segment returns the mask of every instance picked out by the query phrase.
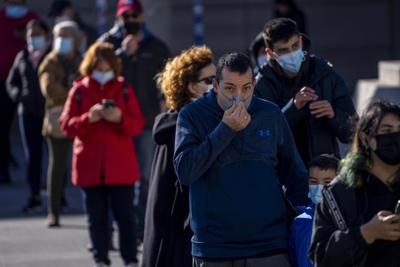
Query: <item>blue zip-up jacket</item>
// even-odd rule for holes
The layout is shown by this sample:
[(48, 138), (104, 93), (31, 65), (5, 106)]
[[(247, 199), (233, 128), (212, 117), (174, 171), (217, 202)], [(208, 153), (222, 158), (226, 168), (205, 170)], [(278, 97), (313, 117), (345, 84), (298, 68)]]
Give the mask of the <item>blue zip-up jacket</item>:
[(252, 119), (250, 124), (242, 131), (235, 133), (221, 121), (224, 113), (219, 106), (214, 92), (210, 91), (197, 101), (188, 105), (180, 112), (177, 124), (174, 163), (176, 172), (181, 183), (190, 186), (190, 221), (194, 235), (192, 239), (192, 255), (205, 258), (239, 258), (248, 257), (283, 249), (287, 249), (288, 237), (286, 210), (281, 184), (285, 186), (287, 198), (295, 205), (307, 205), (308, 180), (307, 173), (295, 146), (288, 126), (280, 109), (272, 103), (253, 97), (248, 111)]
[(315, 209), (315, 204), (311, 203), (308, 207), (304, 207), (301, 209), (302, 213), (294, 219), (291, 227), (289, 241), (289, 250), (292, 261), (294, 263), (294, 267), (313, 267), (308, 255), (308, 250), (310, 246), (312, 232), (314, 211)]

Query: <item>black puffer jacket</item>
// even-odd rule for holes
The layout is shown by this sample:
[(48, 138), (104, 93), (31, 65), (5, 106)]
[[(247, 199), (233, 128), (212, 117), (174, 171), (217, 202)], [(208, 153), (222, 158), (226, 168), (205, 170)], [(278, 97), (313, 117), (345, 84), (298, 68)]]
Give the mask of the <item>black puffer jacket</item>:
[(363, 177), (365, 182), (363, 187), (356, 188), (351, 188), (345, 185), (340, 178), (336, 178), (329, 186), (340, 210), (347, 225), (348, 230), (339, 230), (335, 224), (330, 213), (325, 199), (317, 205), (315, 213), (312, 237), (309, 253), (310, 258), (317, 267), (400, 267), (400, 240), (396, 241), (391, 241), (377, 240), (372, 245), (368, 245), (362, 236), (360, 230), (360, 226), (371, 220), (373, 216), (382, 210), (386, 210), (393, 211), (400, 196), (400, 189), (390, 191), (386, 185), (382, 183), (379, 179), (365, 171)]
[[(343, 80), (334, 70), (331, 64), (323, 59), (316, 56), (307, 56), (307, 70), (303, 72), (298, 82), (298, 86), (289, 90), (289, 78), (282, 72), (278, 73), (272, 63), (265, 65), (259, 72), (255, 89), (255, 94), (259, 97), (277, 104), (282, 110), (293, 132), (305, 121), (306, 129), (304, 129), (308, 137), (308, 159), (311, 159), (321, 154), (334, 154), (339, 157), (340, 156), (337, 138), (343, 143), (349, 143), (352, 135), (352, 127), (349, 127), (350, 118), (356, 114), (355, 108), (349, 95), (348, 89)], [(314, 89), (320, 100), (328, 100), (332, 105), (336, 115), (333, 119), (323, 118), (318, 119), (310, 115), (309, 105), (299, 110), (294, 105), (293, 98), (302, 86), (308, 86)]]
[[(34, 68), (29, 57), (29, 53), (26, 48), (18, 53), (10, 70), (7, 80), (7, 92), (11, 99), (16, 103), (22, 102), (24, 114), (37, 119), (42, 119), (44, 115), (44, 104), (45, 102), (41, 92), (38, 75), (38, 67)], [(43, 54), (42, 58), (39, 62), (38, 66), (49, 51)]]
[(191, 240), (192, 232), (190, 229), (188, 220), (189, 212), (188, 188), (180, 185), (176, 176), (173, 165), (173, 157), (175, 141), (175, 134), (178, 112), (166, 112), (156, 117), (153, 132), (154, 139), (157, 144), (151, 172), (145, 222), (145, 228), (142, 267), (191, 267)]

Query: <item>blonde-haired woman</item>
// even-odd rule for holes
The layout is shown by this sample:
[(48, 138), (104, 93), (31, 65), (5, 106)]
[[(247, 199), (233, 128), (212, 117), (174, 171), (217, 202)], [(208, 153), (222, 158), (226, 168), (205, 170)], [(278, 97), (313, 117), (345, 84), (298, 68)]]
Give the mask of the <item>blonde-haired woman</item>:
[(179, 110), (196, 99), (212, 87), (212, 81), (215, 76), (216, 68), (213, 63), (213, 54), (209, 48), (203, 46), (189, 48), (176, 57), (168, 61), (164, 70), (158, 76), (158, 83), (165, 96), (168, 111), (157, 116), (153, 129), (153, 137), (157, 145), (152, 167), (146, 212), (143, 257), (142, 267), (180, 266), (185, 267), (192, 266), (191, 249), (190, 241), (192, 233), (188, 224), (188, 190), (180, 185), (173, 169), (173, 158), (176, 123)]
[(80, 45), (80, 32), (77, 24), (71, 21), (65, 21), (55, 25), (53, 29), (53, 46), (52, 50), (45, 58), (41, 64), (38, 71), (41, 90), (45, 100), (45, 115), (42, 132), (47, 141), (49, 154), (49, 160), (47, 181), (48, 199), (48, 219), (47, 224), (50, 228), (59, 226), (59, 217), (61, 209), (61, 204), (67, 173), (67, 165), (69, 152), (71, 148), (71, 142), (62, 131), (58, 121), (69, 91), (72, 86), (73, 82), (78, 76), (79, 65), (81, 61), (81, 56), (79, 51)]

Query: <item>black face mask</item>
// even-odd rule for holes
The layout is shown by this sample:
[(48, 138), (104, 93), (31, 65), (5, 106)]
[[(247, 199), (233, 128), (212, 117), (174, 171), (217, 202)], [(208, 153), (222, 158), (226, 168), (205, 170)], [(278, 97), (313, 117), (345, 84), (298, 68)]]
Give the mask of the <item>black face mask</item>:
[(127, 34), (130, 34), (135, 35), (139, 32), (140, 28), (140, 23), (134, 22), (128, 22), (124, 21), (123, 24), (123, 26)]
[(392, 165), (396, 165), (400, 163), (400, 132), (395, 132), (397, 133), (393, 133), (377, 135), (376, 134), (375, 138), (377, 142), (377, 148), (375, 152), (378, 157), (384, 162), (387, 164)]

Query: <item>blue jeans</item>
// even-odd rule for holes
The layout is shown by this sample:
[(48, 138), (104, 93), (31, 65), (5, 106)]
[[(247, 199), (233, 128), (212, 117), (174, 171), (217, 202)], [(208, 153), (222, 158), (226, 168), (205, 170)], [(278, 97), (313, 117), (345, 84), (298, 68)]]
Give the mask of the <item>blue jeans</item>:
[(149, 180), (154, 153), (155, 145), (152, 135), (152, 129), (144, 129), (140, 136), (136, 137), (134, 141), (138, 158), (141, 174), (140, 181), (134, 186), (136, 186), (135, 190), (137, 197), (134, 201), (135, 208), (137, 216), (137, 222), (136, 227), (137, 231), (137, 235), (139, 239), (143, 240), (144, 230), (144, 223), (146, 207), (148, 191), (149, 184)]
[(84, 199), (85, 207), (88, 217), (88, 224), (90, 237), (93, 248), (93, 256), (95, 261), (104, 263), (109, 265), (110, 261), (108, 256), (108, 252), (110, 240), (110, 228), (109, 211), (111, 207), (114, 218), (118, 226), (119, 236), (119, 246), (121, 256), (125, 264), (137, 262), (136, 234), (134, 225), (135, 217), (132, 202), (134, 194), (133, 186), (129, 185), (125, 186), (107, 186), (103, 185), (83, 189), (84, 193)]

